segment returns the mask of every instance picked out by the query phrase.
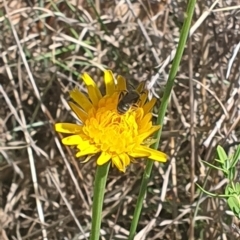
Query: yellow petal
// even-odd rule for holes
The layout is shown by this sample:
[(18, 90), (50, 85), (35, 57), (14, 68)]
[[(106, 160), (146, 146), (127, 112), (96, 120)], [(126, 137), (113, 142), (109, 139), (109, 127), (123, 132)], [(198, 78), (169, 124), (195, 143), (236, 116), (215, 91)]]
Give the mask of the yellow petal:
[(76, 88), (71, 91), (70, 92), (70, 97), (86, 112), (88, 112), (93, 106), (92, 104), (86, 96), (77, 89)]
[(144, 89), (145, 82), (141, 82), (138, 86), (136, 90), (140, 93), (142, 93)]
[(112, 156), (112, 161), (113, 165), (115, 165), (120, 171), (125, 172), (125, 169), (123, 165), (121, 160), (120, 160), (118, 156), (114, 156), (113, 158)]
[(83, 73), (82, 78), (86, 85), (88, 90), (88, 94), (90, 99), (94, 106), (98, 106), (97, 105), (99, 101), (102, 97), (101, 93), (97, 86), (90, 76), (86, 73)]
[(115, 92), (115, 88), (114, 77), (112, 71), (108, 70), (107, 70), (105, 71), (104, 72), (104, 80), (106, 88), (106, 95), (111, 95)]
[(102, 165), (109, 161), (111, 159), (111, 155), (105, 152), (104, 153), (103, 151), (97, 160), (97, 165)]
[(80, 162), (85, 163), (87, 162), (92, 158), (95, 156), (93, 155), (89, 155), (82, 161)]
[(76, 125), (78, 124), (64, 123), (56, 123), (55, 126), (55, 131), (63, 133), (70, 133), (74, 134), (82, 132), (82, 126)]
[(122, 91), (127, 91), (126, 80), (125, 78), (120, 75), (117, 77), (117, 91), (121, 92)]
[(139, 105), (140, 107), (144, 106), (145, 103), (147, 99), (148, 95), (147, 91), (142, 92), (140, 94), (140, 98)]
[(149, 158), (153, 160), (155, 160), (161, 162), (166, 162), (168, 157), (166, 154), (160, 151), (143, 146), (139, 146), (137, 147), (133, 150), (137, 153), (138, 151), (143, 153), (144, 151), (149, 154), (148, 157)]
[(76, 157), (80, 157), (91, 154), (95, 154), (99, 152), (99, 150), (94, 146), (88, 146), (90, 147), (86, 149), (77, 153), (76, 156)]
[(130, 164), (131, 160), (130, 162), (130, 158), (127, 154), (123, 153), (125, 154), (120, 154), (119, 157), (121, 160), (123, 164), (123, 167), (124, 169)]
[(146, 114), (151, 111), (157, 100), (156, 98), (153, 98), (142, 107), (144, 111), (145, 115)]
[(62, 143), (65, 145), (78, 145), (83, 141), (80, 135), (73, 135), (66, 137), (62, 139)]
[(149, 147), (157, 142), (157, 139), (152, 138), (148, 138), (143, 141), (143, 145)]
[(87, 120), (88, 116), (88, 114), (78, 107), (78, 106), (71, 102), (68, 102), (68, 103), (72, 110), (83, 123)]
[(150, 124), (148, 123), (153, 124), (150, 122), (152, 118), (152, 113), (147, 113), (143, 118), (141, 121), (141, 125), (140, 123), (141, 127), (141, 128), (145, 128), (149, 125)]
[(133, 150), (133, 152), (130, 152), (129, 155), (134, 158), (145, 157), (149, 157), (150, 155), (150, 153), (144, 149), (141, 149), (141, 146), (137, 146), (139, 147), (135, 147)]
[(138, 121), (139, 122), (143, 119), (144, 115), (144, 113), (143, 108), (139, 107), (141, 108), (137, 108), (136, 112), (135, 110), (136, 116), (136, 118)]
[(90, 142), (82, 139), (82, 141), (78, 144), (77, 148), (81, 151), (83, 151), (91, 147), (92, 145), (89, 143)]
[(150, 136), (155, 132), (160, 129), (160, 126), (158, 125), (156, 126), (152, 126), (151, 129), (146, 132), (140, 133), (138, 137), (140, 140), (141, 138), (141, 142)]

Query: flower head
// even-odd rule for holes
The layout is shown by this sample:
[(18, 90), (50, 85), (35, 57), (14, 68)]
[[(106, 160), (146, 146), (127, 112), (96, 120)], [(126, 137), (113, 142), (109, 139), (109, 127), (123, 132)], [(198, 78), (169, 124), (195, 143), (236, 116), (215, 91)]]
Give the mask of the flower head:
[(155, 103), (156, 99), (147, 102), (147, 94), (140, 94), (142, 86), (141, 84), (137, 90), (139, 93), (139, 100), (137, 106), (132, 106), (124, 113), (119, 113), (118, 109), (119, 99), (123, 93), (127, 91), (125, 78), (118, 76), (115, 82), (112, 71), (104, 71), (104, 79), (107, 93), (103, 96), (95, 83), (87, 73), (82, 74), (82, 78), (87, 87), (88, 93), (88, 98), (77, 89), (71, 90), (70, 95), (74, 102), (68, 102), (71, 108), (81, 122), (81, 125), (69, 123), (59, 123), (55, 124), (55, 130), (62, 133), (72, 134), (62, 139), (62, 143), (66, 145), (75, 146), (78, 150), (75, 157), (89, 156), (98, 154), (97, 164), (102, 165), (109, 161), (121, 171), (125, 172), (126, 167), (136, 158), (145, 157), (161, 162), (166, 162), (168, 156), (164, 153), (150, 148), (146, 141), (152, 134), (160, 128), (160, 126), (153, 126), (151, 121), (152, 115), (151, 110)]

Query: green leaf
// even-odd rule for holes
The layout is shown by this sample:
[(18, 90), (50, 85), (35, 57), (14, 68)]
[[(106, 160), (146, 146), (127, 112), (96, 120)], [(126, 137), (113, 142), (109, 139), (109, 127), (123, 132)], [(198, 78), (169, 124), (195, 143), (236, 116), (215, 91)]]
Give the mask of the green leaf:
[(230, 168), (230, 162), (227, 158), (224, 163), (223, 168), (226, 169), (224, 170), (228, 172)]
[(236, 192), (239, 196), (240, 194), (240, 183), (238, 181), (235, 185)]
[(228, 177), (227, 178), (231, 181), (233, 181), (235, 179), (236, 173), (236, 168), (235, 167), (231, 168), (232, 167), (229, 168)]
[(238, 197), (234, 195), (235, 196), (229, 197), (227, 201), (230, 208), (234, 213), (236, 215), (237, 213), (237, 216), (240, 212), (240, 206)]
[(218, 144), (217, 151), (218, 155), (220, 160), (222, 161), (220, 162), (225, 162), (228, 158), (228, 157), (224, 149), (219, 145)]
[(239, 144), (236, 150), (232, 159), (231, 166), (231, 167), (235, 167), (238, 162), (240, 159), (240, 146)]
[(236, 192), (235, 191), (233, 188), (232, 188), (230, 184), (228, 184), (225, 189), (225, 195), (230, 195)]

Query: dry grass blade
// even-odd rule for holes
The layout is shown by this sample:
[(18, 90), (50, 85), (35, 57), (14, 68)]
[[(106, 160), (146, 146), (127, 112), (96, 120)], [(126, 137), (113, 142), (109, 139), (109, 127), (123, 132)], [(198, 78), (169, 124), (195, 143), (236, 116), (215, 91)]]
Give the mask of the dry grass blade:
[[(177, 0), (169, 1), (102, 1), (96, 0), (93, 4), (98, 15), (87, 1), (5, 1), (0, 2), (1, 13), (0, 20), (1, 33), (0, 40), (0, 220), (2, 239), (88, 239), (91, 223), (92, 187), (94, 182), (95, 166), (94, 161), (83, 164), (74, 157), (74, 150), (63, 146), (60, 141), (62, 137), (54, 132), (53, 126), (54, 122), (72, 122), (76, 121), (67, 103), (69, 99), (68, 91), (76, 87), (85, 92), (80, 76), (82, 72), (87, 72), (96, 80), (102, 91), (102, 70), (109, 68), (127, 78), (130, 85), (136, 85), (140, 82), (144, 82), (158, 100), (154, 112), (156, 113), (163, 92), (171, 62), (174, 56), (185, 11), (185, 2)], [(208, 7), (205, 1), (198, 1), (191, 30), (191, 45), (184, 54), (170, 102), (164, 124), (161, 147), (170, 157), (171, 161), (165, 167), (155, 164), (144, 203), (142, 215), (139, 224), (136, 239), (190, 239), (190, 233), (196, 239), (239, 239), (240, 222), (230, 215), (224, 201), (199, 195), (194, 185), (197, 180), (201, 184), (206, 176), (207, 167), (199, 160), (211, 162), (215, 156), (215, 147), (221, 143), (229, 155), (233, 152), (240, 139), (239, 118), (239, 66), (240, 62), (239, 51), (240, 28), (239, 13), (239, 0), (227, 1), (211, 0)], [(137, 162), (123, 175), (111, 168), (106, 190), (102, 224), (102, 239), (127, 239), (145, 162)], [(219, 193), (224, 190), (224, 182), (222, 174), (216, 171), (208, 178), (208, 190)], [(196, 208), (200, 204), (193, 229), (192, 210)]]

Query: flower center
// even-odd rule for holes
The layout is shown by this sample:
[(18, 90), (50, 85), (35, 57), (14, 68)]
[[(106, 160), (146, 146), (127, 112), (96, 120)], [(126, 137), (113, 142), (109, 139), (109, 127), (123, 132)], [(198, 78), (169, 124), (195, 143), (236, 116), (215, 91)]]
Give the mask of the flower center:
[(98, 104), (98, 107), (91, 109), (88, 113), (88, 118), (85, 122), (83, 127), (83, 131), (88, 138), (89, 141), (102, 151), (117, 155), (122, 153), (131, 151), (137, 143), (139, 144), (137, 140), (139, 127), (136, 118), (138, 109), (135, 111), (130, 110), (124, 114), (120, 115), (117, 111), (118, 95), (119, 94), (115, 93), (111, 96), (106, 96), (101, 99)]

